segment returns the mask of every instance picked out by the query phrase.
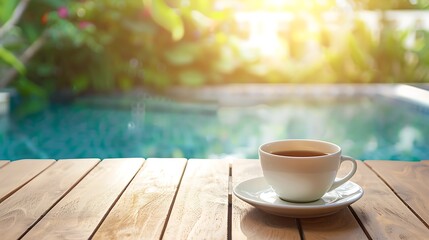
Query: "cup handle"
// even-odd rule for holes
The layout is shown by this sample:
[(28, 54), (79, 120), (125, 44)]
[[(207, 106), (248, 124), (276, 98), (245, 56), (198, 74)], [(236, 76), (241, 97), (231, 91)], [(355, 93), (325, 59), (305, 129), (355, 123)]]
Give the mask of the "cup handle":
[(352, 168), (350, 172), (344, 177), (338, 180), (334, 181), (334, 182), (331, 187), (328, 191), (330, 191), (338, 187), (348, 181), (355, 173), (357, 169), (357, 165), (356, 160), (348, 156), (341, 156), (340, 165), (345, 161), (350, 161), (352, 164)]

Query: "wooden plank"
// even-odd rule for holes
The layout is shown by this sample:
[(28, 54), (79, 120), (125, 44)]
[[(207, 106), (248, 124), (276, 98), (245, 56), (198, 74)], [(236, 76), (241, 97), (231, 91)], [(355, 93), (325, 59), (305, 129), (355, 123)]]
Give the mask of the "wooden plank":
[(167, 220), (167, 217), (186, 164), (186, 159), (148, 159), (141, 170), (140, 170), (116, 204), (92, 239), (160, 239), (164, 227)]
[(424, 239), (424, 236), (429, 236), (429, 230), (407, 207), (375, 173), (365, 164), (359, 161), (357, 173), (351, 180), (363, 187), (365, 192), (362, 198), (351, 206), (353, 210), (372, 239)]
[(229, 170), (229, 164), (227, 160), (209, 159), (200, 160), (198, 159), (192, 159), (188, 161), (184, 175), (181, 182), (180, 187), (175, 200), (174, 205), (163, 236), (166, 239), (227, 239), (228, 211), (228, 192)]
[(348, 208), (345, 208), (337, 213), (325, 217), (300, 219), (304, 237), (304, 239), (328, 239), (332, 240), (339, 239), (337, 240), (348, 239), (368, 239), (368, 238), (363, 230)]
[(59, 202), (22, 238), (25, 239), (56, 239), (63, 238), (86, 239), (90, 238), (98, 225), (127, 185), (129, 183), (143, 163), (143, 159), (108, 159), (102, 161)]
[[(300, 236), (296, 220), (292, 218), (287, 218), (271, 215), (257, 209), (241, 200), (235, 196), (232, 196), (232, 206), (231, 235), (232, 239), (300, 239)], [(256, 177), (263, 176), (259, 160), (234, 160), (232, 164), (232, 186), (234, 187), (241, 182)]]
[(92, 159), (86, 160), (66, 160), (58, 161), (27, 184), (10, 197), (5, 200), (0, 206), (0, 230), (2, 239), (17, 239), (44, 214), (65, 194), (97, 164), (100, 160)]
[(0, 168), (1, 168), (10, 162), (11, 161), (5, 160), (0, 160)]
[(28, 159), (24, 160), (13, 161), (2, 168), (0, 168), (0, 181), (1, 185), (0, 192), (0, 202), (1, 202), (20, 188), (56, 161), (54, 160), (35, 160)]
[(400, 198), (417, 213), (424, 222), (429, 226), (429, 184), (428, 186), (429, 178), (429, 164), (425, 164), (421, 162), (388, 161), (367, 161), (366, 164), (376, 171), (379, 176), (384, 179), (387, 183)]
[[(301, 219), (300, 221), (303, 233), (305, 239), (368, 239), (368, 238), (349, 208), (344, 209), (332, 215), (324, 217), (309, 219)], [(341, 177), (346, 175), (350, 170), (350, 166), (352, 165), (346, 162), (339, 170), (338, 176)]]

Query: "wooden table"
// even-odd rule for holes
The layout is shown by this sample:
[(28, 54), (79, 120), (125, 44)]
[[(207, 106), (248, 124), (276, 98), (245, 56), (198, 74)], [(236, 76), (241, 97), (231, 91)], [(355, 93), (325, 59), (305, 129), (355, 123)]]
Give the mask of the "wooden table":
[(429, 239), (429, 161), (414, 162), (376, 161), (359, 162), (358, 171), (352, 180), (364, 188), (365, 194), (360, 200), (336, 214), (325, 217), (306, 219), (285, 218), (267, 214), (231, 195), (232, 187), (244, 180), (262, 175), (258, 160), (156, 159), (75, 159), (71, 160), (38, 160), (0, 161), (0, 239), (106, 239), (297, 239)]

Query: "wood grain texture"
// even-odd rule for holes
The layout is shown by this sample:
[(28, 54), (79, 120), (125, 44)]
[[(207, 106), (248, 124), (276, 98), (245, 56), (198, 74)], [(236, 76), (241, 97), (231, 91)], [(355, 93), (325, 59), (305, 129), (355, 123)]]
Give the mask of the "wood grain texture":
[(228, 211), (228, 192), (229, 170), (229, 164), (226, 160), (210, 159), (190, 159), (187, 164), (184, 175), (182, 179), (166, 229), (163, 235), (164, 239), (227, 239)]
[(351, 180), (364, 188), (364, 195), (360, 200), (351, 205), (353, 210), (361, 222), (372, 239), (426, 239), (429, 234), (429, 230), (407, 207), (391, 190), (366, 164), (359, 161), (357, 172)]
[(166, 223), (168, 214), (183, 173), (186, 163), (186, 159), (148, 159), (140, 170), (109, 214), (92, 239), (160, 239), (164, 227)]
[(0, 206), (0, 227), (1, 239), (17, 239), (33, 224), (43, 215), (71, 188), (89, 171), (97, 164), (99, 160), (66, 160), (64, 161), (58, 161), (27, 184), (10, 197), (5, 200)]
[(367, 161), (366, 164), (376, 171), (379, 176), (384, 179), (397, 195), (423, 219), (428, 226), (429, 224), (429, 165), (421, 162), (386, 161)]
[(11, 161), (5, 160), (0, 160), (0, 168), (4, 167), (4, 166), (10, 162)]
[(92, 234), (112, 205), (136, 173), (143, 163), (143, 159), (108, 159), (102, 161), (83, 179), (59, 202), (22, 238), (25, 239), (88, 239)]
[(22, 160), (14, 161), (6, 165), (2, 168), (0, 168), (0, 181), (1, 185), (0, 192), (0, 202), (1, 202), (13, 193), (32, 179), (56, 161), (54, 160)]
[(347, 207), (337, 213), (324, 217), (316, 218), (300, 219), (301, 226), (303, 231), (304, 239), (308, 240), (315, 239), (339, 240), (348, 239), (368, 239), (368, 238), (353, 215)]
[[(339, 212), (325, 217), (303, 219), (299, 220), (303, 231), (304, 239), (327, 239), (331, 240), (339, 239), (337, 240), (348, 239), (369, 239), (365, 233), (352, 213), (349, 208), (345, 208)], [(345, 162), (340, 168), (338, 173), (338, 177), (342, 177), (346, 175), (351, 169), (351, 165), (349, 162)]]
[[(257, 209), (236, 197), (237, 196), (232, 196), (232, 206), (231, 235), (232, 239), (300, 239), (300, 236), (296, 219), (291, 218), (287, 218), (271, 215)], [(263, 176), (259, 160), (237, 160), (232, 161), (232, 186), (234, 187), (241, 182), (256, 177)]]

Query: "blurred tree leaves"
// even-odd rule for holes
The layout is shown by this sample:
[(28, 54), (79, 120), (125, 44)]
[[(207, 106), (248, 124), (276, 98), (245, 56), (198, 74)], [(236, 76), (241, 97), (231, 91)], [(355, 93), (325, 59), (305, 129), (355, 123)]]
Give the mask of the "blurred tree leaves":
[(181, 84), (194, 87), (203, 85), (206, 81), (206, 77), (205, 77), (204, 73), (201, 72), (197, 70), (191, 69), (187, 70), (185, 70), (179, 73), (179, 77), (178, 75)]
[(183, 22), (180, 16), (162, 0), (144, 0), (145, 6), (150, 8), (152, 16), (156, 23), (157, 23), (161, 26), (167, 30), (171, 32), (172, 39), (176, 41), (180, 40), (184, 34), (184, 29)]
[(6, 1), (0, 1), (0, 26), (4, 24), (11, 16), (17, 4), (18, 0), (8, 0)]
[(10, 51), (9, 51), (0, 45), (0, 61), (2, 61), (11, 66), (18, 71), (21, 75), (25, 74), (25, 67), (19, 59), (15, 57), (15, 55)]
[[(322, 13), (338, 6), (335, 0), (300, 2), (292, 4), (257, 1), (241, 1), (191, 0), (185, 1), (163, 0), (132, 0), (128, 1), (100, 0), (71, 1), (43, 0), (31, 2), (31, 11), (27, 11), (21, 22), (8, 37), (0, 40), (0, 61), (26, 75), (28, 81), (52, 93), (56, 91), (70, 91), (73, 95), (88, 92), (125, 91), (142, 86), (159, 90), (175, 85), (196, 86), (211, 84), (244, 83), (250, 82), (265, 83), (327, 83), (346, 82), (353, 83), (414, 81), (428, 82), (429, 61), (428, 32), (423, 28), (398, 31), (390, 21), (382, 22), (379, 35), (374, 35), (364, 20), (349, 16), (349, 28), (337, 28), (346, 21), (339, 19), (326, 23)], [(270, 41), (251, 45), (252, 32), (264, 19), (252, 19), (248, 22), (240, 22), (234, 13), (267, 9), (277, 14), (297, 6), (304, 7), (303, 11), (290, 21), (278, 23), (277, 45), (270, 46)], [(24, 48), (46, 30), (50, 40), (28, 65), (26, 71), (17, 58)], [(356, 9), (390, 9), (395, 8), (416, 9), (426, 4), (424, 0), (413, 3), (396, 1), (390, 2), (350, 1)], [(0, 21), (10, 15), (17, 1), (1, 1), (0, 6)], [(20, 88), (27, 92), (33, 89), (38, 96), (38, 90), (23, 82)], [(264, 55), (263, 50), (267, 47), (282, 56)], [(406, 44), (408, 40), (415, 35), (415, 43), (412, 47)], [(60, 14), (59, 9), (68, 11), (66, 15)], [(264, 36), (256, 36), (257, 40), (264, 40)], [(312, 20), (306, 15), (305, 10), (312, 16)]]
[(191, 64), (195, 61), (198, 56), (198, 55), (203, 54), (198, 44), (192, 43), (188, 43), (184, 42), (186, 43), (179, 43), (175, 45), (164, 53), (165, 56), (169, 63), (179, 66)]

